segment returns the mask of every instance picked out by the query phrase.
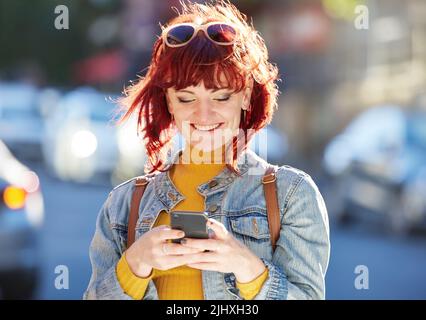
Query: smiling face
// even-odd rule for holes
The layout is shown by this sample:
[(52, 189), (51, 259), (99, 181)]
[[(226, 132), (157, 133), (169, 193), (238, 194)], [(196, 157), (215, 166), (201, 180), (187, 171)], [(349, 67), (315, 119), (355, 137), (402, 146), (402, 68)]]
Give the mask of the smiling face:
[(230, 88), (223, 87), (218, 89), (207, 89), (202, 81), (198, 86), (191, 86), (178, 90), (172, 87), (167, 90), (167, 98), (169, 111), (174, 117), (176, 126), (190, 146), (207, 152), (219, 148), (224, 144), (229, 143), (233, 135), (239, 130), (241, 110), (247, 110), (250, 102), (251, 93), (251, 89), (247, 88), (239, 92), (235, 92)]

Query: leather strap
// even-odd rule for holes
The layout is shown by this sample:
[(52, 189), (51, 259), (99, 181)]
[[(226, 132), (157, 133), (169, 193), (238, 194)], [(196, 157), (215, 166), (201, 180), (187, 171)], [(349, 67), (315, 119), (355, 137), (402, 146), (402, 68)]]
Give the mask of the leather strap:
[(128, 232), (127, 249), (134, 243), (135, 239), (136, 225), (139, 215), (139, 208), (140, 202), (145, 190), (146, 186), (149, 181), (145, 177), (141, 177), (136, 179), (135, 184), (134, 192), (133, 192), (131, 204), (130, 211), (128, 226)]
[(262, 180), (264, 188), (264, 193), (266, 201), (266, 205), (268, 218), (268, 222), (270, 233), (272, 247), (275, 252), (276, 244), (277, 240), (278, 240), (281, 227), (280, 218), (279, 207), (277, 195), (276, 178), (276, 170), (274, 166), (268, 167)]
[[(262, 181), (264, 188), (264, 192), (268, 217), (268, 222), (273, 250), (276, 248), (276, 241), (278, 240), (281, 227), (276, 183), (276, 168), (270, 165), (267, 169), (262, 179)], [(128, 229), (128, 234), (127, 249), (134, 243), (135, 239), (136, 224), (138, 219), (140, 202), (149, 180), (143, 177), (141, 177), (136, 179), (134, 192), (133, 192), (130, 210)]]

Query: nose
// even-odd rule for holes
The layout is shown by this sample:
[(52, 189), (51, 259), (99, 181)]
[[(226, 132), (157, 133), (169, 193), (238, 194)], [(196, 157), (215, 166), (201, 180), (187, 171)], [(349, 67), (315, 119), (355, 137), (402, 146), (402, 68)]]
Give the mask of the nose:
[(208, 124), (211, 120), (214, 113), (211, 104), (207, 101), (199, 101), (201, 102), (197, 105), (196, 116), (197, 122), (201, 124)]

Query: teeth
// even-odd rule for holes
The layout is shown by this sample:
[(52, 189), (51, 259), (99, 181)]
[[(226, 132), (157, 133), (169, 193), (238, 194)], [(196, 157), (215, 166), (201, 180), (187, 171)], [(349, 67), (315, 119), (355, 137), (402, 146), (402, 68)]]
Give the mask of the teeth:
[(192, 125), (198, 130), (204, 131), (208, 131), (216, 128), (220, 126), (220, 124), (216, 124), (207, 126), (198, 125), (194, 124)]

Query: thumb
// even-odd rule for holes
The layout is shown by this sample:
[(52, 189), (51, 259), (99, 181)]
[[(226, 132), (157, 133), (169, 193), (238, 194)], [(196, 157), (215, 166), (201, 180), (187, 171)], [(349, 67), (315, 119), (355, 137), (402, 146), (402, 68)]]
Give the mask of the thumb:
[(209, 228), (214, 231), (214, 233), (217, 239), (223, 239), (227, 238), (228, 235), (228, 231), (224, 225), (218, 221), (215, 220), (210, 218), (209, 220), (208, 218), (207, 224), (208, 228)]

